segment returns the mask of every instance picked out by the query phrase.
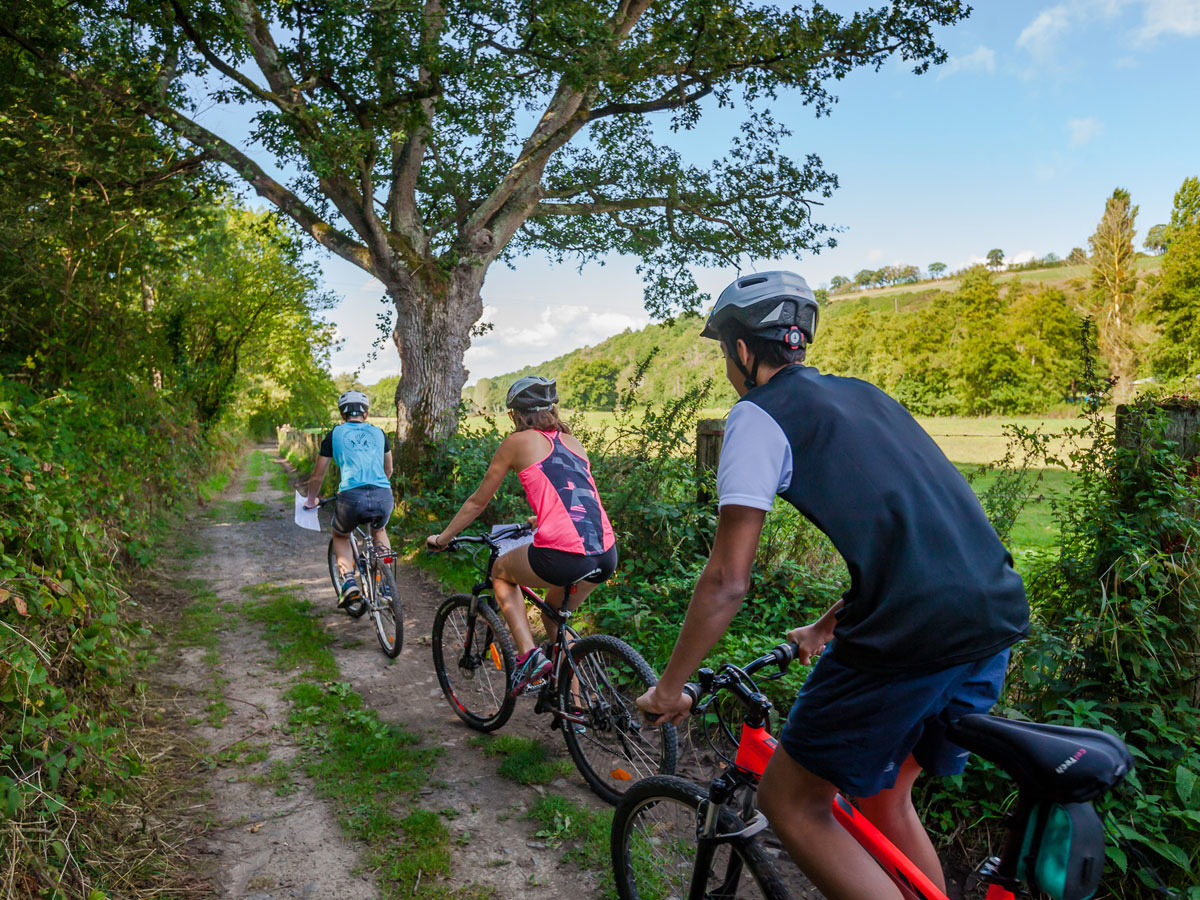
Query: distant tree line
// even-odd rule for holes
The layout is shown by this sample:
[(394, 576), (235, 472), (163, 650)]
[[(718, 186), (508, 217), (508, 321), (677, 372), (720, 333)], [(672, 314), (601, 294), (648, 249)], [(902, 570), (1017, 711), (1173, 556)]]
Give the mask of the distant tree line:
[[(1184, 384), (1194, 393), (1200, 385), (1200, 292), (1200, 182), (1189, 177), (1177, 193), (1170, 221), (1151, 230), (1162, 268), (1142, 277), (1134, 247), (1136, 207), (1120, 188), (1108, 200), (1087, 251), (1076, 246), (1064, 260), (1055, 254), (1006, 267), (1008, 271), (1088, 265), (1085, 276), (1064, 272), (1059, 284), (1032, 286), (1015, 277), (1002, 285), (991, 267), (980, 265), (961, 271), (953, 291), (935, 288), (905, 292), (902, 311), (898, 294), (827, 301), (855, 284), (870, 286), (913, 283), (916, 266), (893, 266), (882, 276), (864, 269), (853, 281), (840, 275), (816, 295), (825, 303), (820, 332), (808, 358), (825, 372), (858, 376), (880, 385), (918, 414), (1010, 414), (1034, 412), (1079, 397), (1078, 347), (1085, 320), (1091, 318), (1106, 371), (1118, 378), (1117, 397), (1128, 397), (1135, 379)], [(676, 399), (707, 377), (715, 377), (715, 406), (735, 399), (722, 378), (716, 345), (696, 338), (699, 322), (683, 317), (674, 324), (625, 333), (600, 344), (506, 376), (482, 380), (463, 395), (479, 409), (499, 410), (511, 378), (536, 371), (558, 377), (564, 405), (578, 409), (609, 409), (617, 398), (617, 387), (635, 371), (637, 360), (657, 347), (659, 352), (646, 374), (646, 389), (656, 396)], [(944, 275), (946, 264), (933, 262), (928, 268), (931, 275)], [(996, 267), (1003, 265), (1003, 250), (989, 254)]]

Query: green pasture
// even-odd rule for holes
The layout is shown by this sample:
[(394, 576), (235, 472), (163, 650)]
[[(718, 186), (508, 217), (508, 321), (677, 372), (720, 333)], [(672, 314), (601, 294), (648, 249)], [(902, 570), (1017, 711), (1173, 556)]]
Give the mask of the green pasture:
[[(1074, 446), (1071, 440), (1061, 436), (1065, 429), (1076, 424), (1072, 411), (1067, 409), (1065, 417), (917, 417), (918, 421), (943, 451), (970, 480), (977, 493), (985, 491), (995, 480), (995, 472), (980, 472), (981, 467), (990, 467), (1003, 458), (1010, 442), (1006, 432), (1010, 424), (1049, 435), (1059, 435), (1048, 444), (1052, 453), (1065, 459)], [(1053, 547), (1057, 539), (1057, 530), (1053, 517), (1052, 502), (1055, 497), (1064, 497), (1069, 491), (1073, 476), (1069, 471), (1059, 468), (1039, 468), (1034, 471), (1038, 480), (1036, 488), (1015, 524), (1008, 542), (1018, 560), (1025, 552)], [(605, 429), (614, 437), (617, 424), (615, 413), (595, 411), (564, 412), (567, 421), (581, 430), (598, 431)], [(723, 418), (729, 410), (713, 408), (702, 412), (703, 418)], [(463, 420), (467, 427), (482, 427), (486, 425), (485, 417), (477, 416)], [(379, 419), (375, 423), (383, 426), (387, 420)], [(502, 427), (508, 424), (502, 420), (496, 423)]]
[[(871, 308), (890, 309), (894, 306), (893, 298), (898, 296), (898, 304), (902, 310), (907, 307), (905, 295), (917, 294), (933, 290), (952, 293), (959, 289), (961, 281), (959, 277), (948, 277), (941, 279), (922, 280), (916, 283), (881, 287), (830, 294), (828, 315), (835, 316), (858, 305), (865, 300)], [(1091, 274), (1091, 264), (1064, 266), (998, 273), (995, 277), (996, 284), (1004, 285), (1017, 281), (1034, 286), (1063, 286), (1077, 279), (1088, 280)], [(1142, 256), (1135, 260), (1135, 268), (1140, 276), (1144, 276), (1161, 268), (1161, 257)]]

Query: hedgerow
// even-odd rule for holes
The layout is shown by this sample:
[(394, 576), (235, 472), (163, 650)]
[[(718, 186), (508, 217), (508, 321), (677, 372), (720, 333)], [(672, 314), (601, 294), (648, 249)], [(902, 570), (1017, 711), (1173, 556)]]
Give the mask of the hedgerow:
[[(1085, 407), (1070, 459), (1051, 459), (1041, 436), (1016, 429), (1015, 450), (982, 500), (999, 533), (1005, 534), (1036, 487), (1036, 465), (1068, 465), (1078, 474), (1069, 496), (1054, 504), (1060, 535), (1058, 548), (1024, 556), (1021, 568), (1032, 607), (1034, 634), (1016, 647), (999, 713), (1013, 717), (1109, 730), (1127, 740), (1139, 769), (1110, 800), (1110, 825), (1122, 840), (1111, 840), (1107, 888), (1115, 897), (1148, 897), (1160, 878), (1200, 899), (1195, 882), (1200, 859), (1200, 712), (1197, 708), (1200, 601), (1200, 499), (1196, 471), (1181, 460), (1153, 406), (1140, 407), (1120, 445), (1098, 402)], [(708, 396), (703, 385), (660, 405), (640, 403), (635, 383), (618, 404), (615, 426), (606, 430), (577, 429), (618, 538), (621, 562), (616, 576), (590, 596), (580, 613), (591, 629), (624, 635), (661, 671), (672, 648), (694, 585), (710, 550), (716, 515), (714, 503), (698, 501), (692, 445), (696, 419)], [(744, 610), (712, 655), (713, 660), (745, 660), (758, 655), (832, 603), (848, 585), (844, 565), (825, 537), (791, 509), (779, 504), (769, 513)], [(985, 761), (977, 760), (963, 777), (922, 782), (921, 813), (945, 850), (973, 862), (1000, 848), (1002, 814), (1012, 805), (1014, 783)], [(416, 538), (441, 527), (478, 483), (503, 433), (493, 422), (483, 429), (465, 429), (437, 449), (428, 478), (400, 484), (400, 527)], [(485, 525), (522, 518), (529, 512), (515, 479), (507, 479), (481, 521)], [(769, 686), (772, 699), (785, 711), (806, 672), (796, 666), (786, 681)], [(1096, 398), (1104, 391), (1088, 356), (1084, 364)]]
[(97, 847), (112, 847), (121, 834), (142, 826), (117, 813), (129, 798), (128, 782), (143, 765), (124, 737), (132, 640), (141, 630), (129, 613), (129, 598), (120, 587), (131, 567), (150, 560), (157, 534), (196, 496), (195, 487), (216, 452), (237, 443), (236, 433), (206, 433), (150, 390), (130, 386), (123, 398), (65, 389), (44, 396), (23, 385), (0, 379), (0, 824), (6, 833), (0, 864), (0, 894), (7, 896), (102, 896), (103, 885), (124, 879), (120, 861)]

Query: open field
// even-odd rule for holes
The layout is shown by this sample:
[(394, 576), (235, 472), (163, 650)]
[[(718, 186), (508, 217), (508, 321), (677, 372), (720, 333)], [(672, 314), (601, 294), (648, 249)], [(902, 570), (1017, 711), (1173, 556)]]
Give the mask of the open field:
[[(858, 301), (867, 300), (872, 308), (891, 308), (894, 295), (901, 295), (899, 302), (901, 309), (905, 308), (903, 295), (916, 294), (932, 290), (951, 292), (958, 290), (961, 278), (952, 276), (944, 278), (913, 283), (831, 294), (828, 314), (835, 316), (852, 306), (858, 307)], [(1091, 271), (1090, 264), (1074, 266), (1064, 266), (1022, 271), (1000, 272), (995, 277), (996, 283), (1003, 285), (1018, 280), (1031, 285), (1064, 285), (1075, 279), (1088, 279)], [(1139, 257), (1135, 264), (1140, 277), (1157, 270), (1162, 263), (1159, 257)]]

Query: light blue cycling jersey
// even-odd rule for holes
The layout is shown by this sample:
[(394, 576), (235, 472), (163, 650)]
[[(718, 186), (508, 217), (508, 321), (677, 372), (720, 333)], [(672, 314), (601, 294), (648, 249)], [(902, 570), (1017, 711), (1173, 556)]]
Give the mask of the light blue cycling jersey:
[(334, 458), (341, 472), (339, 492), (366, 486), (390, 487), (389, 480), (384, 470), (384, 456), (390, 449), (387, 435), (377, 427), (365, 422), (345, 422), (335, 427), (322, 443), (320, 455)]

